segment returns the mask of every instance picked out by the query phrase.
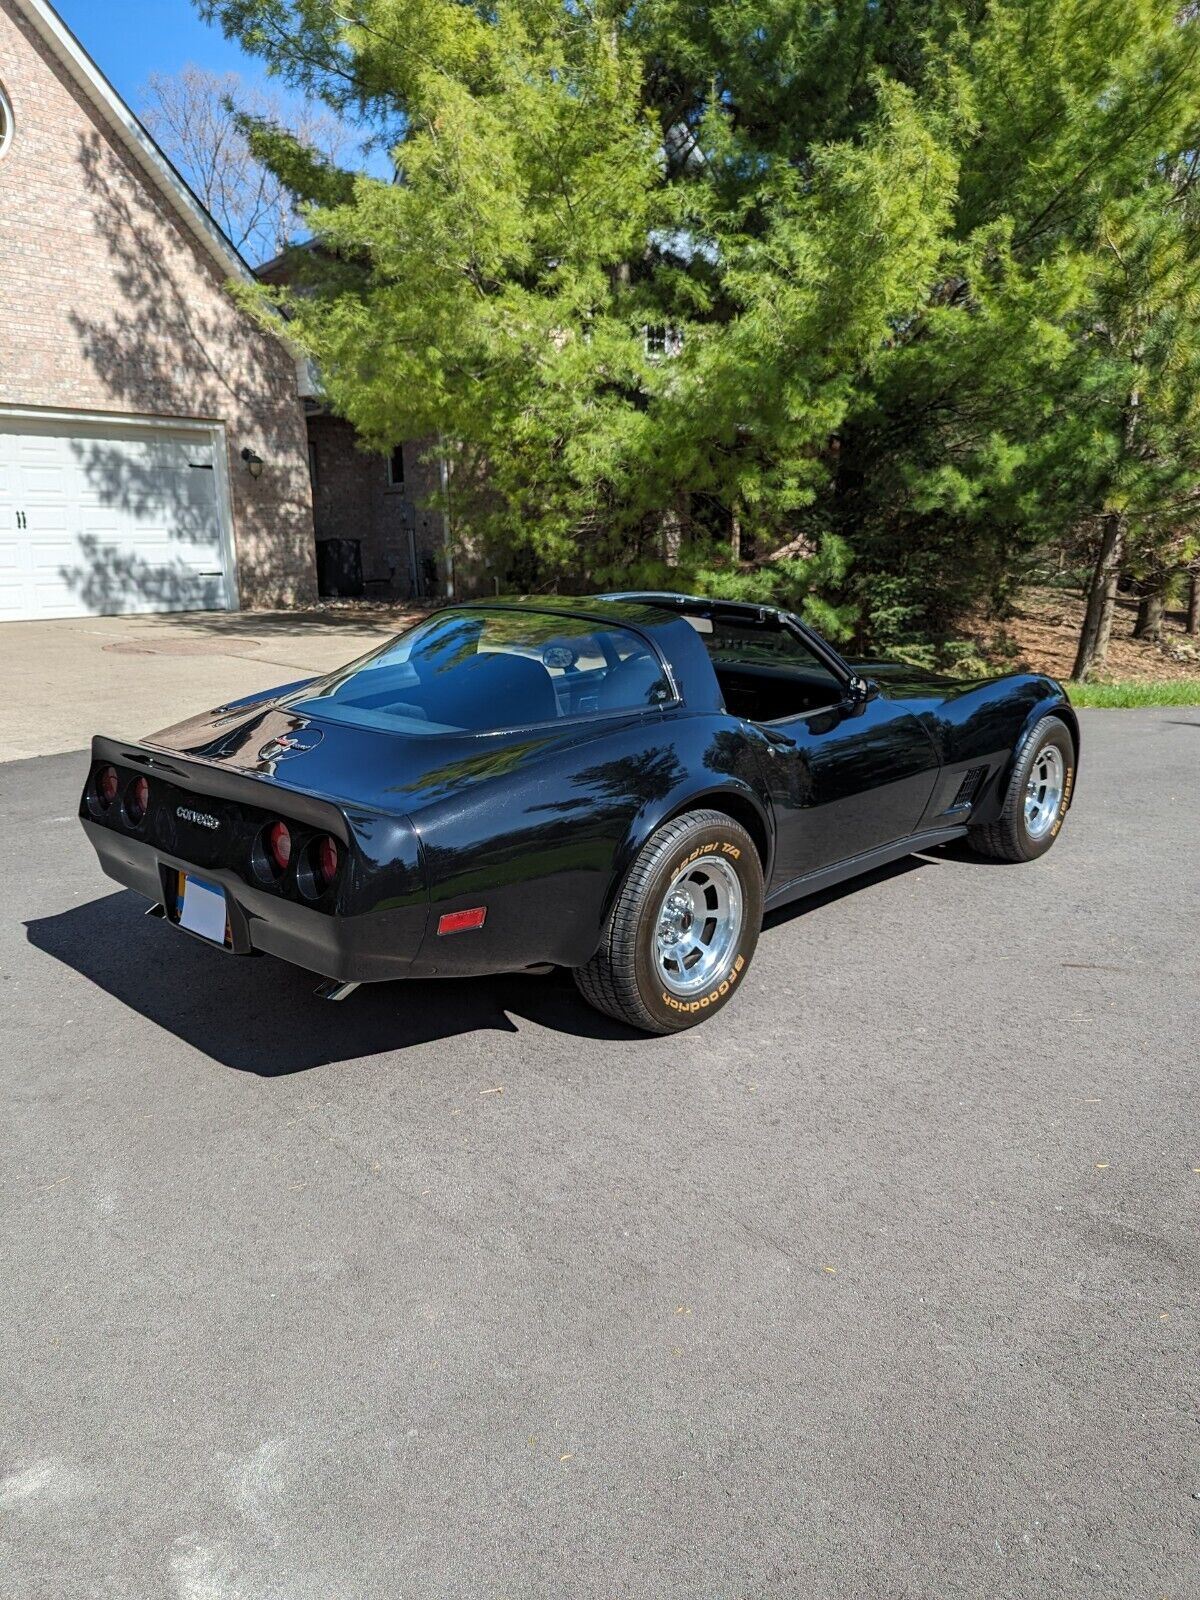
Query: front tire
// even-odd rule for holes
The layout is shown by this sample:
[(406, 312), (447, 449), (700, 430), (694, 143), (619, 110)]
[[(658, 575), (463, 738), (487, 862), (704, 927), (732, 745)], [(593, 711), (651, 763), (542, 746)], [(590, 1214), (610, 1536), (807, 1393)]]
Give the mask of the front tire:
[(970, 828), (967, 841), (979, 854), (1016, 863), (1031, 861), (1046, 853), (1057, 839), (1069, 806), (1074, 783), (1076, 754), (1071, 732), (1059, 718), (1049, 715), (1038, 722), (1021, 745), (1007, 789), (999, 818), (995, 822)]
[(643, 847), (618, 893), (596, 955), (573, 975), (582, 996), (596, 1009), (647, 1033), (666, 1034), (690, 1028), (720, 1010), (741, 986), (758, 941), (763, 911), (763, 872), (756, 847), (748, 832), (724, 813), (698, 809), (660, 827)]

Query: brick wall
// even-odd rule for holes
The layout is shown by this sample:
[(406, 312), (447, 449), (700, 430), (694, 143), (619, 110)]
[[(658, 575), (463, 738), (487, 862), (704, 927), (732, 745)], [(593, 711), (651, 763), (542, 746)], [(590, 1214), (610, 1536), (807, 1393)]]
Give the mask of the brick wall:
[(315, 470), (313, 505), (317, 541), (336, 539), (359, 541), (366, 592), (409, 598), (441, 596), (444, 588), (442, 521), (439, 508), (437, 467), (421, 460), (424, 446), (413, 443), (402, 445), (403, 484), (391, 483), (388, 458), (362, 450), (351, 425), (342, 419), (321, 413), (308, 417), (309, 438)]
[[(125, 158), (100, 117), (32, 32), (10, 0), (0, 0), (0, 78), (13, 109), (14, 135), (0, 166), (0, 405), (221, 421), (226, 429), (239, 582), (243, 606), (273, 606), (308, 602), (315, 597), (315, 570), (305, 424), (292, 355), (237, 308), (226, 291), (220, 270), (146, 179)], [(252, 481), (239, 457), (247, 445), (266, 462), (261, 478)]]

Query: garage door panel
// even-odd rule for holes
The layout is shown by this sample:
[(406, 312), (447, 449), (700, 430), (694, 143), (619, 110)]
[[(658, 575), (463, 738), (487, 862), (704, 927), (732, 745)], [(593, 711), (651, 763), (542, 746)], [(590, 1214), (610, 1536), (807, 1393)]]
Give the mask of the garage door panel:
[(61, 466), (24, 464), (21, 468), (21, 492), (26, 500), (36, 503), (59, 503), (67, 500), (69, 492)]
[(43, 574), (68, 571), (72, 562), (78, 559), (79, 551), (76, 541), (68, 537), (56, 538), (39, 536), (30, 544), (30, 566), (35, 574)]
[(41, 462), (57, 463), (61, 457), (61, 435), (53, 431), (37, 431), (29, 430), (15, 435), (16, 443), (16, 457), (19, 464), (35, 466)]
[(155, 492), (142, 492), (117, 500), (83, 491), (75, 503), (89, 523), (124, 530), (132, 520), (145, 532), (150, 533), (156, 528), (167, 529), (176, 541), (219, 543), (220, 529), (211, 489), (206, 497), (180, 488), (159, 487)]
[(225, 608), (230, 602), (215, 470), (210, 470), (214, 452), (208, 436), (95, 427), (60, 433), (45, 427), (6, 423), (0, 417), (0, 614), (1, 618)]
[[(60, 566), (53, 576), (49, 568), (39, 568), (39, 574), (48, 594), (57, 580), (64, 596), (78, 596), (88, 611), (123, 612), (205, 608), (210, 603), (211, 581), (199, 578), (195, 567), (165, 552), (160, 560), (107, 543), (97, 542), (86, 547), (82, 561), (77, 558), (72, 566)], [(223, 581), (220, 577), (215, 581), (218, 589)]]
[[(125, 519), (120, 509), (115, 507), (83, 505), (77, 508), (76, 526), (79, 533), (118, 542), (124, 533)], [(139, 549), (143, 541), (143, 534), (139, 533)]]

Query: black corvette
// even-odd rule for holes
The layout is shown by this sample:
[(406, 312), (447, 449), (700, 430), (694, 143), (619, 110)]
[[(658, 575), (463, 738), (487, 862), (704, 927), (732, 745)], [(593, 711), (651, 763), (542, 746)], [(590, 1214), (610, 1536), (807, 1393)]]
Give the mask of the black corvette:
[(97, 736), (79, 814), (107, 874), (152, 900), (151, 913), (235, 955), (268, 952), (326, 977), (320, 992), (338, 999), (361, 982), (569, 966), (589, 1003), (647, 1032), (679, 1031), (719, 1009), (741, 987), (767, 910), (904, 855), (963, 836), (984, 854), (1028, 862), (1051, 848), (1071, 801), (1079, 744), (1078, 722), (1059, 683), (1037, 674), (958, 682), (889, 663), (847, 662), (789, 612), (664, 593), (468, 603), (439, 612), (341, 671), (231, 703), (135, 744)]

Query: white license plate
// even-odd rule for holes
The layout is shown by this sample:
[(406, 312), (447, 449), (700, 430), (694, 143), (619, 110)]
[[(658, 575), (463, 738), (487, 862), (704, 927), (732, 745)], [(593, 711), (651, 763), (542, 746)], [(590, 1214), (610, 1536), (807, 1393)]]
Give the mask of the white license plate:
[(227, 919), (227, 907), (225, 893), (220, 886), (189, 874), (181, 874), (181, 896), (179, 904), (178, 922), (180, 926), (218, 944), (224, 945), (226, 941)]

